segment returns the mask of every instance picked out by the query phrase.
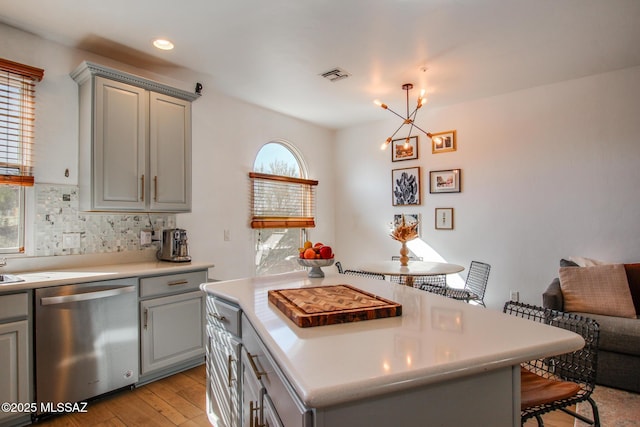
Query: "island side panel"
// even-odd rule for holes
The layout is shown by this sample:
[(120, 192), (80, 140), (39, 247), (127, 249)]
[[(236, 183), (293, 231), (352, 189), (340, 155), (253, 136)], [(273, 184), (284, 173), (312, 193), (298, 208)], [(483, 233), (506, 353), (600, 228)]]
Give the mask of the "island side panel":
[(500, 369), (418, 388), (405, 390), (391, 394), (315, 410), (315, 418), (314, 427), (360, 427), (385, 426), (404, 427), (427, 426), (490, 426), (495, 427), (520, 426), (519, 396), (514, 396), (515, 385), (519, 380), (519, 372), (510, 367)]

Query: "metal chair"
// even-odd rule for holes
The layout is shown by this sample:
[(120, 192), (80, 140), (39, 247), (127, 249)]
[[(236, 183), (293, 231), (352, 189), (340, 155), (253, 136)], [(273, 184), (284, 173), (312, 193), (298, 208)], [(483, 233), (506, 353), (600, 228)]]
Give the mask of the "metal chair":
[(344, 270), (342, 274), (349, 275), (359, 276), (383, 280), (385, 279), (385, 276), (382, 274), (371, 272), (359, 270), (354, 270), (346, 269), (348, 270)]
[[(560, 410), (591, 425), (600, 426), (599, 414), (596, 403), (591, 397), (595, 384), (597, 365), (597, 353), (599, 338), (599, 325), (595, 320), (578, 315), (512, 301), (505, 303), (503, 311), (508, 314), (566, 329), (582, 335), (586, 345), (578, 351), (526, 362), (521, 364), (521, 419), (522, 425), (528, 419), (535, 417), (540, 427), (544, 425), (541, 415), (556, 410)], [(567, 408), (581, 401), (588, 401), (592, 409), (593, 421)]]
[(485, 307), (484, 298), (491, 266), (489, 264), (477, 261), (472, 261), (469, 269), (464, 288), (463, 289), (451, 288), (446, 288), (445, 296), (459, 300), (463, 300), (468, 303), (473, 301), (474, 302)]

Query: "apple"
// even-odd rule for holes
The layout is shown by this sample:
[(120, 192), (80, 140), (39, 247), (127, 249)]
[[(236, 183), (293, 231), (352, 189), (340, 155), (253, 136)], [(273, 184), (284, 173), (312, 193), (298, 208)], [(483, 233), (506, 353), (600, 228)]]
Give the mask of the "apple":
[(333, 258), (332, 248), (329, 246), (325, 246), (322, 246), (319, 251), (320, 257), (323, 259), (329, 259)]

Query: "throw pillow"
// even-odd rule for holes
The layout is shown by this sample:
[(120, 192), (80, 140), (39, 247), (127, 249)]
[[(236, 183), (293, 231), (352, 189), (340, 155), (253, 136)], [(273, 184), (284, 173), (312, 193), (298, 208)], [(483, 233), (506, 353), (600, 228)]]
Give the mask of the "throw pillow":
[(581, 268), (569, 267), (561, 267), (559, 272), (560, 284), (563, 295), (565, 311), (589, 313), (631, 318), (635, 318), (636, 314), (631, 295), (624, 266), (620, 264), (608, 264)]
[(581, 267), (585, 267), (592, 266), (609, 264), (609, 263), (602, 261), (590, 258), (576, 256), (572, 256), (567, 259)]
[(560, 260), (560, 267), (579, 267), (579, 265), (573, 261), (568, 260), (563, 258), (563, 259)]
[(636, 311), (636, 315), (640, 316), (640, 263), (635, 263), (633, 264), (626, 264), (624, 265), (631, 294), (634, 305)]

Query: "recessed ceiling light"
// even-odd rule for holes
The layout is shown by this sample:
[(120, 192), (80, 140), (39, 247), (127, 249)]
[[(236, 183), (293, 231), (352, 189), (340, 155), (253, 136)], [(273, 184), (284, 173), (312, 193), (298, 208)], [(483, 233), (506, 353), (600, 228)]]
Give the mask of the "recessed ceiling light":
[(157, 48), (163, 50), (171, 50), (174, 48), (174, 44), (170, 41), (165, 39), (157, 39), (153, 41), (153, 45)]

